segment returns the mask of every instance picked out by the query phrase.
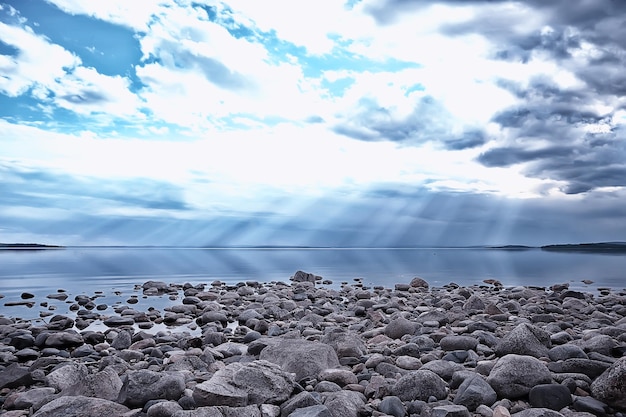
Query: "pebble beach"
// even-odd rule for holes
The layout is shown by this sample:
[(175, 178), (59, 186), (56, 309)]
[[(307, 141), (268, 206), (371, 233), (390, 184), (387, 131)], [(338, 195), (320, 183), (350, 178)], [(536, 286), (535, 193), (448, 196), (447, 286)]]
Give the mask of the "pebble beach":
[(218, 281), (198, 285), (149, 281), (137, 284), (143, 300), (166, 298), (172, 303), (164, 308), (140, 308), (132, 296), (128, 303), (109, 306), (98, 304), (98, 295), (70, 297), (62, 290), (41, 300), (25, 292), (19, 302), (0, 300), (9, 312), (12, 305), (45, 305), (53, 299), (68, 303), (70, 312), (61, 314), (50, 311), (31, 321), (6, 314), (0, 317), (0, 416), (68, 417), (72, 416), (225, 417), (355, 417), (359, 416), (488, 417), (622, 417), (626, 415), (626, 290), (603, 288), (593, 293), (569, 289), (569, 284), (555, 284), (547, 287), (505, 286), (492, 279), (481, 285), (463, 287), (453, 283), (437, 288), (418, 277), (390, 288), (364, 285), (359, 279), (336, 288), (315, 274), (299, 271), (285, 282), (264, 283), (249, 281), (228, 285)]

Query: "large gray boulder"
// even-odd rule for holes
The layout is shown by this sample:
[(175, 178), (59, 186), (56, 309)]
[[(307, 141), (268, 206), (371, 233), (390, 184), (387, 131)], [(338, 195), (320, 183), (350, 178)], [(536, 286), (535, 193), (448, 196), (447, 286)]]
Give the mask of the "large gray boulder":
[(270, 344), (260, 352), (259, 359), (268, 361), (279, 365), (284, 371), (294, 373), (297, 381), (311, 377), (316, 378), (322, 370), (339, 366), (339, 360), (335, 351), (332, 347), (326, 344), (297, 339), (284, 339), (276, 343)]
[(464, 380), (459, 387), (456, 395), (454, 399), (454, 404), (463, 405), (473, 412), (479, 405), (484, 404), (490, 407), (497, 399), (497, 395), (494, 389), (479, 375), (475, 375)]
[(295, 386), (293, 375), (284, 371), (276, 364), (263, 360), (257, 360), (249, 363), (235, 362), (218, 371), (208, 380), (195, 386), (193, 393), (193, 397), (196, 403), (201, 406), (217, 406), (221, 405), (235, 407), (242, 407), (252, 404), (279, 404), (288, 399)]
[(76, 385), (84, 383), (83, 382), (89, 373), (88, 369), (84, 364), (77, 362), (69, 362), (63, 365), (51, 372), (47, 375), (47, 384), (52, 387), (60, 391), (62, 391)]
[(330, 392), (322, 393), (322, 403), (330, 410), (333, 417), (358, 417), (361, 409), (365, 406), (366, 400), (365, 396), (359, 392), (353, 391), (342, 390), (335, 392)]
[(130, 411), (128, 408), (115, 402), (99, 398), (94, 398), (82, 396), (62, 396), (41, 407), (37, 412), (33, 414), (33, 417), (74, 417), (78, 416), (85, 417), (105, 417), (120, 416)]
[(598, 377), (594, 381), (591, 386), (592, 396), (615, 408), (626, 410), (626, 356), (617, 361)]
[(150, 400), (162, 399), (169, 400), (178, 400), (181, 396), (185, 388), (185, 380), (183, 374), (178, 372), (156, 372), (148, 370), (140, 370), (127, 373), (124, 377), (123, 384), (118, 397), (117, 401), (129, 407), (143, 407)]
[(355, 357), (359, 358), (367, 353), (367, 348), (360, 336), (354, 333), (348, 332), (338, 329), (336, 329), (326, 334), (322, 337), (321, 342), (329, 345), (336, 351), (338, 358), (347, 357)]
[(432, 371), (422, 369), (410, 372), (400, 378), (392, 387), (392, 393), (403, 401), (409, 401), (418, 400), (427, 401), (432, 395), (439, 400), (446, 398), (448, 393), (447, 386), (444, 380)]
[(531, 356), (527, 356), (512, 354), (508, 354), (498, 360), (488, 376), (487, 381), (501, 398), (516, 399), (527, 395), (532, 387), (541, 384), (550, 383), (552, 379), (550, 372), (543, 362)]
[(407, 319), (403, 317), (398, 317), (398, 318), (391, 320), (385, 327), (384, 331), (385, 335), (393, 339), (399, 339), (406, 335), (412, 335), (416, 332), (417, 325), (416, 323)]
[(548, 357), (551, 344), (550, 335), (545, 331), (535, 326), (525, 323), (521, 323), (505, 336), (496, 347), (495, 351), (498, 356), (503, 356), (509, 354), (527, 355), (537, 357)]
[(122, 381), (113, 367), (108, 367), (103, 370), (94, 374), (87, 375), (79, 382), (63, 390), (62, 395), (71, 395), (75, 396), (80, 395), (90, 397), (95, 397), (115, 401), (118, 397), (123, 385)]

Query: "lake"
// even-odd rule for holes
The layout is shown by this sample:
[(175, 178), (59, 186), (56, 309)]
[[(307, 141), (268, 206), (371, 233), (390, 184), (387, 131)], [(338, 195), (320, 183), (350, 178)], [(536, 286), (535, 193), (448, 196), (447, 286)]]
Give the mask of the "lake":
[[(436, 287), (453, 282), (462, 285), (480, 285), (484, 279), (498, 279), (506, 286), (526, 285), (549, 286), (555, 283), (570, 282), (570, 288), (595, 292), (599, 286), (620, 289), (626, 288), (626, 255), (549, 252), (538, 249), (523, 250), (422, 248), (418, 249), (209, 249), (187, 248), (93, 248), (75, 247), (49, 250), (0, 250), (0, 294), (5, 297), (0, 300), (0, 315), (27, 318), (37, 317), (40, 311), (48, 309), (65, 313), (70, 302), (78, 294), (94, 295), (98, 291), (99, 302), (113, 305), (125, 302), (130, 295), (139, 295), (141, 306), (151, 305), (161, 308), (173, 302), (166, 298), (143, 300), (135, 285), (150, 280), (160, 280), (169, 283), (210, 283), (217, 280), (230, 284), (251, 280), (263, 282), (278, 281), (289, 282), (289, 278), (299, 269), (333, 281), (332, 287), (339, 289), (341, 282), (353, 282), (353, 278), (362, 278), (364, 286), (379, 285), (392, 288), (397, 283), (408, 283), (414, 276), (420, 276)], [(48, 301), (48, 306), (4, 306), (6, 302), (19, 300), (21, 292), (30, 292), (36, 295), (36, 302)], [(70, 296), (65, 303), (44, 298), (60, 289), (65, 290)], [(592, 280), (594, 284), (586, 285), (581, 280)]]

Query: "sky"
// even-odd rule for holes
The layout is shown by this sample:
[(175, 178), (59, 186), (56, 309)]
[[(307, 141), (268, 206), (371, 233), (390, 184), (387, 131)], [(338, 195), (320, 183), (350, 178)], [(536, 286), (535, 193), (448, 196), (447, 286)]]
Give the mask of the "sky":
[(237, 0), (232, 2), (172, 0), (0, 0), (0, 242), (31, 242), (66, 245), (160, 245), (197, 246), (270, 245), (375, 247), (522, 244), (529, 245), (626, 240), (626, 2), (615, 0), (411, 0)]

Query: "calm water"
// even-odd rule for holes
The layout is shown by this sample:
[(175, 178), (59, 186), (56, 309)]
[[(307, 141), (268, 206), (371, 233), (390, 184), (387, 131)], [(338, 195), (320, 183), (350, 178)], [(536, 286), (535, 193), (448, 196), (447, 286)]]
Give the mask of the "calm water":
[[(555, 283), (570, 282), (570, 288), (594, 291), (599, 287), (626, 289), (626, 256), (620, 255), (545, 252), (540, 250), (512, 251), (485, 249), (262, 249), (69, 248), (61, 250), (19, 251), (0, 251), (0, 294), (4, 296), (0, 302), (0, 315), (27, 318), (35, 317), (48, 307), (36, 305), (32, 308), (3, 306), (5, 302), (19, 300), (21, 292), (27, 291), (34, 293), (38, 302), (45, 300), (45, 296), (61, 289), (68, 291), (70, 301), (78, 294), (93, 295), (102, 290), (101, 300), (95, 302), (111, 305), (125, 302), (130, 295), (139, 295), (140, 303), (161, 307), (173, 302), (166, 299), (141, 300), (141, 293), (133, 287), (147, 280), (160, 280), (170, 283), (210, 283), (216, 279), (231, 284), (247, 280), (288, 282), (291, 275), (299, 269), (319, 275), (334, 282), (333, 286), (337, 288), (342, 281), (352, 282), (353, 278), (360, 277), (366, 286), (381, 285), (392, 288), (395, 283), (408, 282), (415, 276), (423, 277), (433, 286), (441, 286), (453, 282), (462, 285), (480, 284), (485, 278), (499, 279), (505, 286), (526, 285), (548, 286)], [(68, 304), (54, 300), (47, 300), (52, 307), (62, 313), (66, 312)], [(583, 279), (594, 280), (592, 285), (582, 284)]]

